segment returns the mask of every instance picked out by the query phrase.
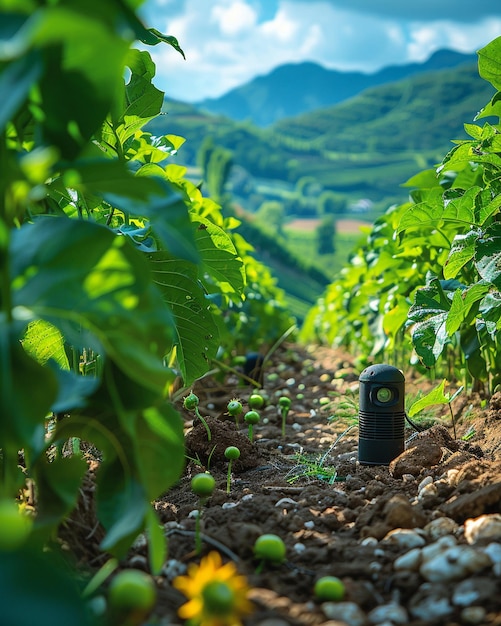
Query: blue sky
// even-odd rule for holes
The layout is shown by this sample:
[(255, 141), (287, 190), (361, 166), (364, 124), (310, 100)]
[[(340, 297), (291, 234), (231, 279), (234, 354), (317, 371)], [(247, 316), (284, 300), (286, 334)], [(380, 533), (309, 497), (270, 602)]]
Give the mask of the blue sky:
[(148, 48), (157, 66), (156, 85), (170, 97), (189, 102), (196, 102), (208, 97), (217, 97), (259, 75), (266, 74), (279, 65), (304, 61), (314, 61), (326, 67), (345, 71), (356, 70), (372, 72), (388, 65), (423, 61), (438, 49), (448, 48), (464, 52), (474, 52), (501, 34), (501, 0), (184, 0), (145, 0), (141, 10), (145, 24), (167, 34), (176, 36), (186, 55), (186, 61), (170, 47), (163, 45)]

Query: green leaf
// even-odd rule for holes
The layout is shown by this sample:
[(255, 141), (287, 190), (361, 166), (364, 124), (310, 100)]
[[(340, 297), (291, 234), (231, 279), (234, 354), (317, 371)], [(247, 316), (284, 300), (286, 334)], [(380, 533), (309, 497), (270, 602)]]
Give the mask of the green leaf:
[(209, 220), (200, 219), (194, 219), (194, 223), (199, 225), (196, 231), (197, 246), (203, 261), (205, 270), (214, 278), (223, 292), (234, 292), (242, 294), (245, 283), (245, 273), (244, 266), (229, 235), (221, 228)]
[(489, 82), (499, 91), (501, 90), (501, 37), (498, 37), (478, 51), (479, 62), (478, 63), (480, 76)]
[(42, 62), (39, 54), (33, 51), (27, 55), (13, 61), (6, 65), (2, 70), (0, 74), (0, 92), (3, 96), (0, 100), (0, 131), (4, 130), (8, 121), (13, 117), (26, 100), (32, 86), (41, 76), (43, 69)]
[(486, 230), (483, 236), (478, 239), (475, 254), (475, 265), (480, 276), (494, 285), (499, 289), (501, 288), (501, 223), (495, 222)]
[(84, 475), (88, 468), (87, 462), (81, 456), (71, 456), (69, 457), (58, 457), (50, 462), (44, 457), (36, 464), (35, 472), (38, 500), (37, 516), (36, 520), (37, 526), (44, 528), (50, 533), (75, 506), (79, 496), (79, 491)]
[(60, 331), (55, 326), (44, 320), (35, 320), (29, 324), (22, 340), (22, 344), (27, 353), (33, 358), (44, 366), (51, 358), (63, 369), (69, 369), (69, 364), (64, 345), (64, 339)]
[(50, 410), (55, 413), (64, 413), (87, 406), (89, 397), (95, 392), (99, 384), (99, 379), (94, 377), (79, 375), (65, 369), (61, 369), (56, 365), (54, 361), (49, 361), (48, 366), (55, 374), (58, 384), (58, 396), (52, 404)]
[[(183, 423), (179, 414), (170, 404), (164, 404), (160, 407), (151, 407), (143, 410), (142, 415), (136, 422), (136, 435), (134, 441), (136, 460), (148, 500), (152, 501), (164, 493), (180, 478), (184, 465), (184, 446)], [(169, 462), (165, 463), (168, 457)]]
[(154, 575), (159, 575), (167, 559), (167, 542), (164, 529), (157, 514), (151, 506), (146, 513), (146, 530), (148, 538), (148, 550), (149, 562), (151, 570)]
[(449, 312), (447, 317), (446, 326), (447, 333), (450, 337), (459, 329), (461, 325), (467, 318), (472, 316), (472, 308), (475, 314), (478, 309), (478, 304), (489, 290), (489, 285), (483, 281), (472, 285), (465, 289), (457, 289), (454, 293)]
[(464, 234), (459, 234), (454, 237), (448, 257), (444, 265), (443, 272), (445, 279), (455, 278), (460, 270), (474, 257), (476, 243), (482, 232), (478, 229), (474, 229)]
[(124, 237), (115, 236), (109, 229), (89, 222), (58, 218), (39, 218), (32, 224), (27, 224), (13, 233), (11, 249), (13, 276), (15, 312), (28, 310), (33, 318), (45, 319), (76, 341), (76, 329), (81, 326), (98, 339), (107, 354), (118, 363), (130, 377), (161, 394), (170, 375), (163, 364), (163, 357), (171, 350), (174, 330), (174, 321), (152, 281), (149, 265), (143, 254), (133, 248)]
[(154, 28), (151, 28), (147, 30), (149, 34), (144, 36), (145, 37), (140, 40), (144, 43), (151, 45), (156, 45), (162, 42), (166, 43), (172, 47), (182, 55), (184, 59), (186, 59), (185, 55), (176, 38), (173, 36), (164, 35)]
[(177, 354), (185, 385), (189, 385), (207, 371), (207, 363), (216, 356), (219, 345), (219, 333), (211, 311), (209, 302), (206, 298), (198, 279), (197, 267), (185, 261), (170, 257), (167, 253), (157, 252), (149, 255), (154, 279), (173, 312), (176, 320), (177, 342)]
[(413, 417), (421, 411), (433, 405), (442, 404), (448, 404), (450, 400), (449, 394), (444, 392), (446, 383), (446, 378), (440, 384), (440, 385), (424, 396), (412, 404), (408, 411), (409, 417)]
[(50, 369), (39, 364), (26, 353), (14, 328), (8, 325), (0, 319), (0, 439), (3, 448), (9, 447), (16, 450), (26, 448), (29, 453), (38, 454), (44, 447), (45, 419), (57, 394), (57, 383), (56, 378)]
[(424, 224), (428, 227), (436, 227), (443, 221), (454, 222), (461, 226), (472, 226), (476, 224), (475, 211), (475, 204), (476, 198), (481, 190), (479, 187), (472, 187), (459, 197), (445, 202), (443, 202), (436, 192), (432, 202), (428, 201), (420, 203), (412, 207), (403, 215), (397, 230), (399, 233), (410, 228), (422, 228)]

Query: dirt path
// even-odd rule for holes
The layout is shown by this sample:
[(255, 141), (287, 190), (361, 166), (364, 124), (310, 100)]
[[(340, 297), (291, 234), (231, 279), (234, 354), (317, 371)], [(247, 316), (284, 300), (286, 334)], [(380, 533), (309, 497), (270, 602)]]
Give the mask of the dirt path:
[[(456, 407), (459, 437), (470, 429), (477, 433), (468, 442), (452, 437), (447, 418), (418, 436), (411, 428), (407, 433), (406, 451), (388, 466), (363, 466), (358, 463), (357, 397), (359, 373), (345, 356), (324, 348), (308, 350), (292, 345), (279, 350), (265, 373), (265, 391), (269, 398), (251, 445), (244, 427), (237, 428), (226, 413), (226, 403), (237, 395), (246, 409), (250, 388), (231, 375), (222, 384), (211, 380), (201, 381), (194, 389), (213, 434), (209, 444), (205, 429), (179, 404), (185, 418), (188, 454), (192, 459), (178, 485), (155, 504), (169, 537), (169, 559), (158, 581), (160, 599), (151, 624), (183, 624), (175, 613), (186, 598), (171, 586), (172, 578), (185, 571), (188, 564), (201, 561), (194, 551), (195, 518), (198, 502), (189, 485), (193, 475), (209, 468), (216, 481), (216, 490), (206, 503), (202, 518), (202, 555), (217, 549), (225, 561), (234, 561), (239, 572), (248, 578), (254, 612), (242, 622), (248, 626), (322, 625), (337, 626), (455, 624), (501, 625), (501, 398), (494, 396), (489, 407), (481, 410), (473, 398)], [(278, 534), (288, 547), (284, 564), (259, 568), (253, 554), (254, 541), (263, 533)], [(347, 589), (343, 602), (321, 602), (312, 595), (316, 579), (326, 575), (339, 577)], [(227, 463), (223, 453), (228, 444), (240, 447), (242, 455), (234, 467), (229, 495), (226, 491)], [(283, 438), (277, 404), (279, 396), (289, 395), (292, 403)], [(139, 541), (127, 564), (146, 568), (146, 547)], [(408, 379), (407, 389), (428, 388), (425, 380)]]

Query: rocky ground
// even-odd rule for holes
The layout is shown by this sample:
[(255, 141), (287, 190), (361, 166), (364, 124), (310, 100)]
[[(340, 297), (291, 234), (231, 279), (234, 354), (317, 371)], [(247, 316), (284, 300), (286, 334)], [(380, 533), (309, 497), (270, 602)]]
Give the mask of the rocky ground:
[[(240, 398), (246, 412), (251, 388), (230, 371), (223, 379), (206, 378), (193, 388), (200, 400), (200, 411), (213, 431), (211, 443), (202, 424), (177, 401), (186, 423), (187, 467), (179, 483), (155, 504), (169, 538), (169, 559), (157, 580), (160, 598), (150, 624), (182, 624), (176, 611), (187, 599), (171, 585), (172, 579), (201, 557), (195, 553), (195, 516), (200, 503), (191, 489), (191, 477), (208, 469), (216, 480), (216, 489), (204, 506), (201, 522), (203, 536), (202, 555), (217, 549), (225, 561), (232, 561), (249, 582), (254, 612), (243, 621), (246, 626), (325, 625), (334, 626), (454, 624), (501, 625), (501, 393), (489, 398), (459, 396), (453, 405), (457, 428), (455, 437), (447, 407), (441, 407), (422, 433), (406, 429), (406, 450), (387, 466), (359, 465), (358, 458), (357, 398), (359, 372), (346, 356), (325, 348), (310, 348), (293, 345), (280, 347), (265, 370), (264, 390), (268, 400), (250, 443), (245, 425), (238, 426), (225, 412), (230, 399)], [(263, 533), (274, 533), (283, 539), (288, 550), (284, 564), (259, 568), (253, 554), (254, 541)], [(342, 602), (320, 602), (313, 595), (314, 582), (325, 575), (340, 577), (347, 591)], [(230, 445), (239, 447), (242, 456), (233, 466), (230, 494), (226, 490), (227, 464), (223, 451)], [(410, 397), (430, 389), (428, 380), (406, 373), (406, 394)], [(147, 569), (145, 542), (138, 541), (125, 565)], [(288, 395), (292, 402), (283, 436), (277, 398)]]

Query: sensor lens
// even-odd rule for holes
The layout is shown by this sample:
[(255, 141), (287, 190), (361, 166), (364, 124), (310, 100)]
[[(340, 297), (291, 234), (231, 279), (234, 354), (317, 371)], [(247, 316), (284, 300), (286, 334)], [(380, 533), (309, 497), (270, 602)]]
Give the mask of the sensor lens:
[(382, 403), (386, 403), (393, 399), (393, 394), (390, 388), (382, 387), (377, 390), (376, 395), (377, 400)]

